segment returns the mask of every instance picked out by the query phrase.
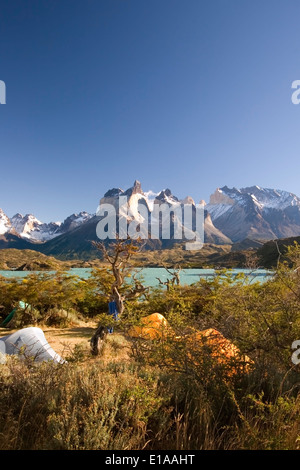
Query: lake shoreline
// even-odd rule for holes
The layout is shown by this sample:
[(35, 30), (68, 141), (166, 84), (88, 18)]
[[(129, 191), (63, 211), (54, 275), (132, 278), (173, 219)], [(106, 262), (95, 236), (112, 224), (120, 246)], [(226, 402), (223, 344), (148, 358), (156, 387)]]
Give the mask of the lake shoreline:
[[(202, 279), (213, 279), (214, 276), (225, 274), (230, 274), (234, 279), (242, 275), (251, 280), (260, 281), (264, 282), (274, 274), (272, 271), (264, 269), (248, 269), (238, 268), (232, 269), (224, 268), (226, 269), (212, 268), (208, 269), (198, 268), (185, 268), (180, 271), (180, 285), (190, 285), (200, 281)], [(156, 287), (160, 285), (159, 278), (162, 282), (171, 278), (171, 274), (169, 274), (165, 268), (161, 267), (156, 268), (148, 267), (141, 268), (133, 267), (133, 271), (137, 270), (145, 285), (151, 287)], [(53, 273), (57, 272), (57, 270), (45, 271), (24, 271), (0, 270), (0, 276), (7, 278), (19, 278), (21, 279), (36, 273), (42, 274)], [(65, 271), (82, 279), (87, 279), (92, 271), (92, 268), (72, 268)]]

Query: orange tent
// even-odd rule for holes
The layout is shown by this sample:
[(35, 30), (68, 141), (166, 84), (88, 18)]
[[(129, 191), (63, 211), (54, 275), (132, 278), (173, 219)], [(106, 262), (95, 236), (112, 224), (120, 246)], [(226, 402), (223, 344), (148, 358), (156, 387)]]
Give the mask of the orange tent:
[(195, 337), (197, 343), (205, 344), (215, 350), (217, 345), (217, 352), (216, 354), (224, 356), (228, 358), (233, 358), (241, 355), (239, 349), (229, 340), (224, 337), (218, 330), (211, 328), (204, 330), (196, 332)]
[(145, 339), (161, 339), (169, 328), (167, 321), (164, 316), (158, 313), (155, 313), (143, 318), (139, 326), (135, 326), (130, 329), (128, 333), (130, 337)]
[(194, 340), (194, 348), (200, 347), (207, 346), (211, 349), (211, 355), (221, 364), (230, 366), (237, 370), (243, 371), (248, 371), (250, 365), (254, 362), (247, 356), (242, 354), (238, 347), (237, 347), (229, 340), (222, 335), (218, 330), (211, 328), (205, 330), (199, 331), (195, 331), (195, 335), (191, 335), (189, 338), (190, 342)]
[[(184, 336), (176, 336), (173, 330), (169, 325), (164, 316), (158, 313), (154, 313), (142, 319), (139, 326), (133, 326), (128, 333), (132, 338), (137, 338), (145, 340), (173, 339), (176, 341), (185, 340), (189, 345), (190, 350), (201, 352), (201, 348), (205, 345), (211, 348), (211, 354), (219, 363), (228, 364), (233, 360), (237, 360), (237, 368), (240, 361), (242, 368), (244, 363), (246, 367), (253, 362), (247, 356), (243, 356), (238, 348), (229, 340), (224, 337), (218, 330), (211, 328), (200, 331), (192, 328), (190, 333)], [(189, 356), (193, 356), (190, 351)]]

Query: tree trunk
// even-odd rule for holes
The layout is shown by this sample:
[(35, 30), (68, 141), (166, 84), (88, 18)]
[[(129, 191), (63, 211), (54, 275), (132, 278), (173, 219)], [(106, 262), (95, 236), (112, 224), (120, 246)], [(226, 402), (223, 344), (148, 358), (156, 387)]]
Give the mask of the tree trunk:
[(104, 342), (107, 334), (107, 329), (102, 325), (97, 328), (97, 329), (90, 341), (91, 349), (91, 353), (94, 355), (99, 355), (102, 351), (104, 346)]
[(121, 295), (116, 287), (113, 287), (112, 292), (112, 301), (115, 301), (116, 303), (118, 314), (120, 316), (121, 316), (124, 310), (124, 299), (122, 295)]

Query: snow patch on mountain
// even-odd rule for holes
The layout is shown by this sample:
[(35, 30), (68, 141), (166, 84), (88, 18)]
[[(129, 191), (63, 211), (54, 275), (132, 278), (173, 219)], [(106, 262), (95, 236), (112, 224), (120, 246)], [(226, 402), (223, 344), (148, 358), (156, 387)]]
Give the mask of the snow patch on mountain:
[(226, 185), (223, 188), (219, 188), (211, 195), (209, 203), (205, 207), (211, 215), (213, 221), (222, 216), (236, 204), (245, 208), (251, 203), (261, 211), (263, 212), (271, 209), (284, 210), (289, 207), (300, 207), (300, 199), (295, 194), (285, 191), (276, 189), (262, 188), (258, 186), (247, 187), (239, 189), (235, 188), (230, 189)]
[(207, 204), (206, 203), (205, 208), (209, 213), (212, 219), (213, 220), (214, 220), (223, 215), (229, 210), (233, 207), (232, 206), (231, 204)]
[(139, 211), (140, 206), (143, 202), (149, 212), (149, 208), (147, 199), (144, 195), (139, 193), (136, 193), (131, 195), (128, 201), (128, 216), (133, 219), (140, 223), (143, 223), (145, 219)]
[(56, 236), (58, 232), (60, 227), (60, 223), (54, 223), (52, 222), (48, 224), (42, 222), (37, 219), (34, 215), (30, 214), (23, 215), (17, 212), (10, 220), (11, 226), (22, 238), (27, 239), (33, 241), (43, 242), (51, 239)]
[(73, 214), (64, 220), (64, 222), (56, 222), (44, 223), (37, 219), (34, 215), (30, 214), (23, 215), (19, 213), (15, 214), (9, 221), (10, 225), (8, 230), (13, 230), (19, 234), (23, 238), (35, 242), (44, 242), (50, 240), (79, 226), (83, 223), (90, 219), (92, 215), (84, 211), (77, 214)]
[(0, 235), (2, 235), (8, 232), (11, 228), (11, 224), (9, 219), (3, 211), (4, 210), (0, 209)]
[(82, 224), (88, 221), (94, 215), (82, 210), (80, 213), (75, 213), (65, 219), (64, 222), (59, 222), (59, 230), (60, 234), (65, 233), (76, 228)]
[(241, 194), (250, 194), (252, 197), (262, 209), (272, 209), (283, 210), (290, 206), (296, 206), (300, 207), (300, 200), (295, 194), (282, 190), (266, 188), (261, 188), (256, 186), (241, 189)]
[(143, 193), (146, 199), (147, 200), (148, 206), (151, 212), (153, 209), (153, 205), (155, 200), (159, 193), (157, 193), (151, 190), (148, 191)]

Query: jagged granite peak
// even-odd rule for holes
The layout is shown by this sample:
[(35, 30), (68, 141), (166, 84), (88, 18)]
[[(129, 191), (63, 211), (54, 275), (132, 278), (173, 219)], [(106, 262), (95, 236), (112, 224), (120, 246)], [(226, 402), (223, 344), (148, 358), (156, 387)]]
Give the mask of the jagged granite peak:
[(120, 188), (112, 188), (105, 193), (103, 197), (106, 198), (117, 197), (124, 194), (124, 191)]
[(114, 198), (118, 198), (121, 196), (131, 196), (134, 194), (139, 194), (144, 195), (144, 194), (141, 187), (141, 183), (137, 180), (135, 180), (133, 186), (129, 188), (125, 191), (123, 189), (119, 188), (113, 188), (105, 192), (104, 196), (100, 199), (100, 203), (104, 202), (106, 200), (110, 200)]
[(136, 180), (135, 180), (133, 185), (132, 187), (127, 189), (124, 193), (124, 195), (129, 196), (129, 197), (135, 194), (145, 195), (142, 189), (140, 181)]
[[(194, 199), (193, 200), (192, 196), (187, 196), (179, 202), (181, 202), (181, 204), (192, 204), (194, 206), (196, 205)], [(200, 201), (200, 204), (202, 204), (202, 201)]]
[(113, 205), (118, 213), (119, 211), (119, 198), (124, 195), (127, 199), (127, 208), (129, 212), (130, 217), (134, 218), (135, 214), (139, 219), (138, 211), (137, 207), (139, 203), (146, 205), (149, 210), (148, 200), (148, 196), (144, 193), (142, 189), (141, 184), (138, 180), (135, 180), (133, 186), (129, 188), (125, 191), (120, 188), (114, 188), (106, 192), (100, 200), (100, 204), (109, 204)]
[[(170, 208), (170, 213), (162, 214), (159, 223), (161, 227), (170, 223), (170, 215), (171, 213), (172, 229), (171, 227), (169, 245), (175, 242), (174, 233), (174, 224), (180, 227), (183, 223), (181, 216), (177, 213), (172, 213), (172, 209), (177, 208), (186, 204), (192, 204), (196, 211), (196, 206), (194, 201), (189, 195), (183, 200), (179, 200), (172, 192), (169, 188), (164, 189), (158, 193), (155, 193), (151, 190), (145, 193), (142, 191), (140, 183), (136, 181), (133, 187), (126, 191), (111, 190), (105, 194), (99, 203), (113, 204), (116, 210), (117, 216), (126, 217), (129, 224), (132, 220), (142, 224), (147, 216), (144, 211), (140, 211), (140, 204), (147, 206), (148, 212), (148, 223), (151, 224), (151, 213), (155, 205), (167, 204)], [(231, 243), (230, 239), (215, 228), (209, 214), (207, 212), (204, 225), (205, 235), (205, 239), (210, 243), (226, 244)], [(127, 195), (127, 205), (119, 207), (119, 197)], [(185, 233), (189, 229), (185, 228)], [(163, 243), (167, 243), (165, 240)]]
[(170, 205), (179, 203), (179, 199), (175, 196), (174, 196), (169, 188), (162, 190), (156, 197), (154, 201), (154, 203), (158, 203), (159, 204), (163, 203), (167, 203)]
[(121, 196), (125, 195), (130, 197), (133, 194), (139, 194), (144, 195), (143, 191), (142, 190), (140, 181), (136, 180), (135, 179), (133, 186), (129, 188), (125, 191), (123, 189), (119, 188), (113, 188), (107, 191), (101, 199), (101, 200), (105, 198), (112, 198)]

